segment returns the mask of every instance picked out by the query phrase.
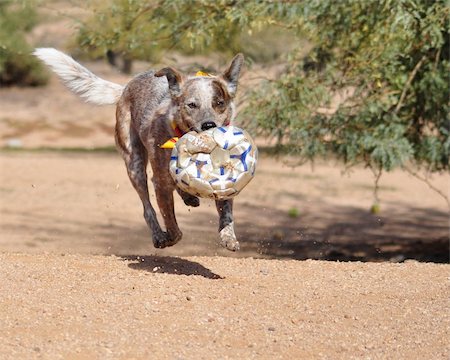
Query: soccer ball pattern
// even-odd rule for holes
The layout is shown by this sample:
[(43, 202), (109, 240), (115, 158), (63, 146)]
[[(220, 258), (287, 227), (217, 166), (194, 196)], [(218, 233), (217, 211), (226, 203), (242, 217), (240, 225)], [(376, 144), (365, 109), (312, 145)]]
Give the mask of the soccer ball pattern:
[(190, 194), (201, 197), (219, 200), (228, 199), (237, 195), (250, 181), (254, 177), (258, 152), (256, 146), (248, 133), (244, 130), (234, 126), (228, 126), (209, 129), (200, 133), (190, 132), (181, 137), (172, 151), (170, 163), (170, 172), (177, 186)]

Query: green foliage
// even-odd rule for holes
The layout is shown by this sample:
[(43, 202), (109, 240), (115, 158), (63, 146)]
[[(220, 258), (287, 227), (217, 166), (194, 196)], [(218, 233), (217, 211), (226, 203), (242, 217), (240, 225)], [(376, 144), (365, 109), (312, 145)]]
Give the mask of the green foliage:
[(153, 61), (158, 61), (165, 51), (175, 49), (186, 54), (193, 54), (219, 52), (231, 56), (241, 52), (256, 60), (271, 61), (287, 49), (291, 49), (290, 45), (279, 41), (280, 36), (289, 36), (288, 31), (279, 27), (275, 29), (261, 16), (261, 12), (267, 12), (269, 7), (258, 2), (239, 2), (227, 0), (214, 1), (210, 0), (115, 0), (111, 1), (94, 0), (90, 3), (91, 16), (79, 23), (77, 38), (77, 44), (92, 57), (96, 57), (114, 54), (126, 59)]
[(37, 23), (37, 16), (34, 8), (31, 2), (22, 2), (10, 0), (4, 0), (0, 2), (0, 86), (17, 85), (29, 85), (33, 86), (45, 84), (47, 81), (47, 74), (43, 69), (41, 65), (34, 57), (30, 56), (32, 49), (26, 40), (26, 33), (30, 31)]
[[(448, 104), (450, 75), (449, 50), (449, 10), (444, 1), (409, 0), (351, 1), (332, 1), (322, 0), (285, 5), (298, 19), (285, 17), (285, 25), (290, 26), (308, 35), (314, 47), (306, 58), (295, 52), (291, 53), (289, 65), (285, 71), (277, 80), (269, 82), (255, 92), (246, 115), (263, 134), (274, 136), (304, 160), (333, 154), (351, 165), (360, 162), (377, 169), (389, 170), (412, 162), (426, 167), (432, 171), (447, 170), (449, 166), (449, 108)], [(352, 95), (340, 102), (335, 110), (323, 111), (324, 107), (332, 108), (338, 94), (346, 90)], [(252, 112), (256, 107), (259, 112)]]
[(153, 39), (151, 35), (157, 32), (158, 24), (152, 21), (157, 6), (156, 2), (148, 1), (122, 0), (106, 1), (96, 0), (88, 3), (90, 9), (93, 14), (87, 20), (80, 22), (77, 38), (77, 42), (79, 46), (93, 57), (98, 57), (106, 55), (108, 53), (117, 55), (129, 60), (143, 59), (151, 61), (157, 57), (160, 51), (160, 47), (157, 39)]
[(298, 218), (300, 214), (299, 210), (295, 207), (293, 207), (288, 210), (288, 216), (291, 218)]
[(374, 203), (370, 208), (370, 212), (375, 215), (379, 214), (381, 211), (381, 209), (379, 203)]
[[(160, 52), (172, 49), (197, 52), (219, 51), (231, 54), (240, 51), (255, 55), (252, 34), (265, 36), (267, 29), (275, 27), (295, 35), (288, 47), (296, 49), (286, 55), (287, 67), (274, 81), (269, 81), (252, 93), (242, 118), (263, 134), (275, 137), (283, 149), (288, 149), (305, 161), (332, 154), (350, 165), (361, 163), (371, 167), (376, 172), (404, 166), (411, 163), (423, 165), (430, 171), (448, 170), (450, 145), (449, 132), (449, 85), (450, 80), (449, 43), (449, 10), (444, 0), (341, 0), (278, 1), (194, 0), (92, 0), (93, 16), (80, 24), (78, 40), (82, 47), (97, 55), (104, 55), (109, 51), (130, 59), (157, 60)], [(305, 56), (305, 37), (312, 46)]]

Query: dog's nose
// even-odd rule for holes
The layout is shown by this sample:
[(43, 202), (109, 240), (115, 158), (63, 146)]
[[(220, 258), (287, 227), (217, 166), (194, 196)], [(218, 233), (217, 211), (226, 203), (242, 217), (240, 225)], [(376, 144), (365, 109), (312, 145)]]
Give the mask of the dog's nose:
[(217, 126), (214, 122), (210, 121), (208, 122), (206, 122), (201, 125), (201, 127), (202, 131), (203, 131), (213, 128)]

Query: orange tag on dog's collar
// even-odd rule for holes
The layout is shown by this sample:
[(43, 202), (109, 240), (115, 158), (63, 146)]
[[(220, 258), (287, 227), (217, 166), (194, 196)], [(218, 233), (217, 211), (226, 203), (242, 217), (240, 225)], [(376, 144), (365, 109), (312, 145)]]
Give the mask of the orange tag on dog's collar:
[(211, 77), (212, 75), (208, 73), (201, 71), (196, 71), (198, 72), (194, 75), (196, 76)]
[(175, 143), (177, 142), (179, 138), (177, 137), (173, 137), (162, 145), (161, 144), (160, 148), (167, 149), (173, 149), (175, 147)]

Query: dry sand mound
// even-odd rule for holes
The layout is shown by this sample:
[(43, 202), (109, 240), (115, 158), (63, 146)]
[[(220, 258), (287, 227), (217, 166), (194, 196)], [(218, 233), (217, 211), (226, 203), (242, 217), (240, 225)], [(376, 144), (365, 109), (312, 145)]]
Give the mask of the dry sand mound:
[(448, 359), (449, 320), (448, 307), (449, 290), (447, 285), (448, 265), (426, 264), (413, 261), (401, 264), (347, 263), (315, 261), (236, 259), (217, 257), (123, 257), (107, 256), (1, 253), (0, 259), (1, 358), (144, 359), (272, 359), (333, 358)]

